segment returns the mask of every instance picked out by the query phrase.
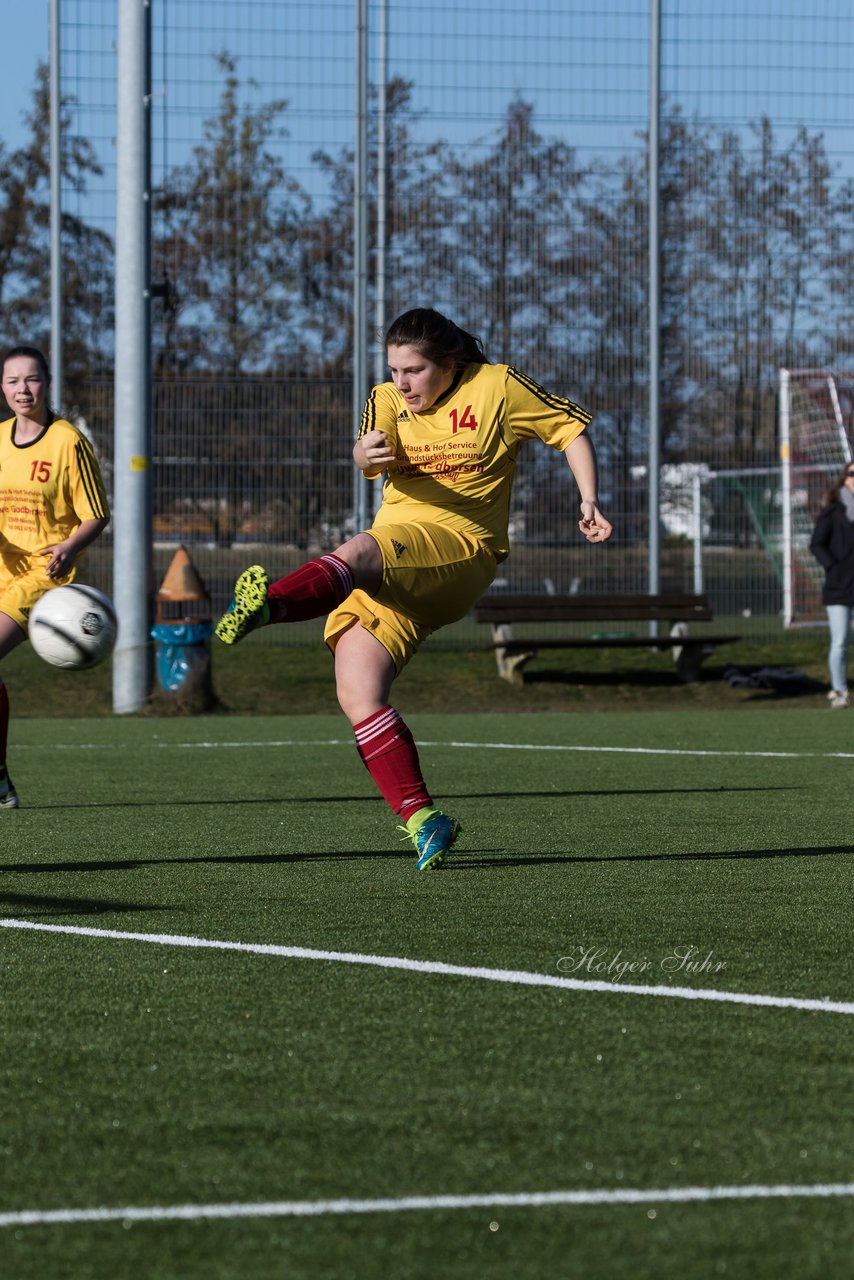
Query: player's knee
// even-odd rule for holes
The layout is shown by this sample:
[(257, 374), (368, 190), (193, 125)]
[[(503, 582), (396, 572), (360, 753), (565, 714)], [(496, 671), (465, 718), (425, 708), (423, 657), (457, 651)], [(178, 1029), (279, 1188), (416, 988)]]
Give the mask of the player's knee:
[(359, 671), (348, 662), (336, 670), (336, 692), (339, 706), (352, 725), (360, 723), (376, 713), (380, 708), (387, 704), (389, 691), (386, 682), (372, 678), (371, 671)]
[(369, 718), (383, 705), (382, 701), (360, 689), (338, 683), (337, 688), (337, 698), (342, 711), (352, 725), (358, 724)]
[(353, 575), (355, 586), (373, 596), (381, 584), (383, 567), (381, 550), (375, 539), (366, 533), (360, 533), (337, 548), (334, 554), (347, 563)]

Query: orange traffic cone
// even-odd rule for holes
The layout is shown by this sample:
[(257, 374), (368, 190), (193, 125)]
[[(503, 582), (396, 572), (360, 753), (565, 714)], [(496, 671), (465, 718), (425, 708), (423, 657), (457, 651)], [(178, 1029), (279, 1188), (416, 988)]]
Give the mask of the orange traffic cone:
[(197, 621), (211, 618), (211, 603), (209, 594), (186, 548), (182, 545), (177, 550), (156, 596), (156, 622), (174, 622), (182, 619)]

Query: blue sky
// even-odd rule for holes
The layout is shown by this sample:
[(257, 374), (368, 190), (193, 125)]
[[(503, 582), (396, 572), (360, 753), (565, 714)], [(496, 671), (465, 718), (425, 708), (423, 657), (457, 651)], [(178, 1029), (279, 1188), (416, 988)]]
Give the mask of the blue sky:
[[(535, 100), (543, 132), (549, 133), (552, 118), (568, 131), (572, 145), (623, 146), (645, 117), (648, 0), (531, 0), (525, 7), (513, 0), (437, 0), (429, 7), (416, 0), (390, 0), (391, 68), (414, 80), (430, 115), (446, 138), (486, 136), (514, 91)], [(848, 0), (770, 0), (745, 5), (742, 0), (663, 0), (663, 91), (693, 112), (735, 127), (766, 112), (783, 128), (800, 123), (825, 134), (829, 154), (849, 173), (854, 171), (854, 76), (854, 12)], [(168, 50), (172, 79), (168, 87), (170, 163), (179, 155), (181, 138), (190, 139), (217, 89), (211, 54), (236, 40), (244, 72), (258, 79), (260, 97), (288, 96), (291, 136), (304, 147), (341, 145), (352, 137), (352, 30), (355, 0), (205, 0), (153, 0), (154, 47)], [(29, 103), (35, 65), (48, 54), (49, 0), (36, 0), (34, 7), (8, 0), (4, 7), (4, 105), (0, 137), (13, 147), (26, 136), (19, 116)], [(116, 15), (117, 0), (60, 0), (79, 25), (70, 38), (82, 50), (96, 38), (105, 44), (98, 62), (85, 53), (64, 59), (63, 71), (92, 77), (103, 100), (92, 134), (113, 135), (105, 98), (115, 68), (105, 23)], [(376, 25), (377, 0), (371, 0), (371, 24)], [(246, 31), (235, 34), (236, 16)]]
[(4, 58), (3, 79), (4, 107), (0, 135), (7, 145), (13, 148), (23, 142), (25, 133), (20, 117), (22, 109), (29, 109), (36, 65), (40, 59), (47, 61), (49, 49), (49, 10), (47, 0), (37, 0), (33, 7), (10, 0), (4, 5), (3, 28), (6, 54)]

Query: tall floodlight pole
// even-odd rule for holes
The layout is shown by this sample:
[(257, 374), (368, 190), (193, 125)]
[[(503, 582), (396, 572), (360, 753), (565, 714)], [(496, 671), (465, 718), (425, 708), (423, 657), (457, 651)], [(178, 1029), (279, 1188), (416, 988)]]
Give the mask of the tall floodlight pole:
[[(387, 178), (388, 29), (388, 0), (380, 0), (379, 9), (378, 44), (377, 123), (377, 197), (375, 293), (375, 340), (374, 383), (380, 383), (385, 380), (386, 354), (380, 339), (386, 326)], [(378, 481), (369, 486), (374, 515), (382, 497), (382, 484)]]
[[(355, 80), (356, 84), (356, 130), (354, 154), (353, 242), (353, 417), (356, 431), (359, 424), (367, 383), (367, 165), (368, 0), (356, 0)], [(367, 480), (357, 468), (355, 473), (354, 510), (355, 532), (367, 525)]]
[(60, 0), (50, 0), (49, 19), (49, 139), (50, 187), (50, 310), (51, 338), (50, 351), (52, 371), (52, 401), (58, 411), (62, 412), (64, 404), (63, 325), (63, 304), (61, 237), (61, 85), (60, 62)]
[[(648, 374), (649, 382), (648, 501), (648, 592), (652, 595), (660, 591), (660, 468), (661, 452), (660, 381), (660, 214), (659, 202), (660, 182), (660, 110), (661, 0), (650, 0), (649, 145), (648, 163), (649, 217), (648, 246), (649, 272), (649, 337)], [(657, 634), (657, 623), (650, 626), (651, 634)]]
[(114, 557), (113, 592), (119, 620), (119, 635), (113, 661), (113, 706), (116, 713), (130, 713), (142, 708), (151, 690), (151, 644), (149, 636), (152, 587), (151, 510), (150, 202), (151, 19), (150, 0), (118, 0), (117, 113), (117, 163), (115, 313)]

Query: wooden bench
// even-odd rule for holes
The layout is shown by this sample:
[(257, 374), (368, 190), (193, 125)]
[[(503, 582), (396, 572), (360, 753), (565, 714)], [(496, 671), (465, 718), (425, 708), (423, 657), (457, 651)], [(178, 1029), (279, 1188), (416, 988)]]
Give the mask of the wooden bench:
[[(599, 595), (546, 595), (493, 592), (482, 597), (473, 609), (474, 621), (492, 626), (492, 642), (500, 676), (512, 683), (524, 684), (524, 665), (543, 648), (623, 648), (672, 649), (679, 679), (687, 683), (699, 681), (701, 661), (718, 645), (741, 640), (739, 635), (690, 635), (688, 629), (690, 622), (710, 622), (713, 616), (706, 596), (686, 593)], [(671, 623), (669, 635), (595, 634), (584, 636), (519, 636), (513, 631), (516, 624), (619, 623), (625, 622)]]

